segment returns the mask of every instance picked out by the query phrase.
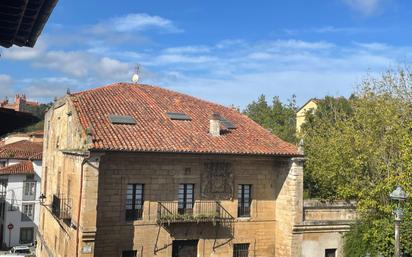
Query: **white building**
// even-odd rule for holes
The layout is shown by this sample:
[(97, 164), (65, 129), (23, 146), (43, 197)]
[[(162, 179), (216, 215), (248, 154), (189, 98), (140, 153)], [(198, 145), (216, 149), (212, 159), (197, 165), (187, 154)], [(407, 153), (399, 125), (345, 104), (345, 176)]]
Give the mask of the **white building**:
[(24, 140), (0, 147), (0, 240), (3, 246), (10, 247), (23, 244), (29, 244), (34, 242), (39, 220), (39, 216), (40, 202), (39, 204), (40, 191), (42, 156), (42, 144), (32, 142)]

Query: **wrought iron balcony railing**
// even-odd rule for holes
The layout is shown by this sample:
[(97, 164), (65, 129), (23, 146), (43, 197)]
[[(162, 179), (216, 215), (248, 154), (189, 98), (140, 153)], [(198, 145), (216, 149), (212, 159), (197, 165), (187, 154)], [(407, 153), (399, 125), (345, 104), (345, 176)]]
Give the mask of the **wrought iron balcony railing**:
[(53, 195), (52, 204), (52, 213), (58, 218), (69, 222), (71, 221), (72, 213), (72, 202), (71, 198), (61, 198), (55, 195)]
[(218, 202), (216, 201), (200, 200), (194, 202), (192, 208), (182, 208), (182, 206), (178, 201), (158, 202), (158, 212), (157, 219), (158, 223), (173, 223), (202, 222), (225, 223), (234, 221), (234, 217)]

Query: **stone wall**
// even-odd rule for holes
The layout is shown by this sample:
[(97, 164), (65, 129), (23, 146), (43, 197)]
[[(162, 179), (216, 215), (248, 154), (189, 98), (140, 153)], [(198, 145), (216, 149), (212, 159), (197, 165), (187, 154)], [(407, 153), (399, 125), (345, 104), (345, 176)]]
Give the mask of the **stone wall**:
[[(99, 192), (95, 256), (120, 256), (122, 250), (137, 250), (143, 256), (171, 256), (173, 239), (198, 239), (198, 256), (232, 256), (233, 243), (250, 243), (249, 256), (295, 256), (294, 251), (298, 243), (294, 245), (292, 232), (293, 226), (302, 216), (301, 209), (294, 205), (301, 203), (301, 192), (296, 192), (296, 186), (300, 188), (302, 181), (302, 171), (299, 163), (291, 162), (286, 159), (279, 159), (252, 157), (236, 157), (192, 155), (144, 154), (106, 154), (102, 159), (99, 174)], [(232, 237), (226, 228), (217, 227), (212, 224), (186, 224), (174, 225), (170, 227), (160, 226), (156, 223), (158, 206), (158, 201), (177, 201), (177, 190), (179, 183), (191, 183), (195, 185), (195, 199), (201, 199), (202, 177), (204, 170), (204, 162), (223, 161), (231, 163), (234, 175), (232, 181), (234, 189), (229, 199), (216, 199), (221, 201), (222, 206), (235, 218)], [(143, 219), (132, 222), (125, 222), (125, 201), (127, 183), (145, 183), (145, 197)], [(251, 218), (237, 218), (237, 198), (236, 193), (238, 184), (252, 184)], [(120, 236), (114, 238), (113, 233)]]
[(302, 224), (295, 227), (295, 234), (302, 234), (302, 257), (312, 257), (325, 256), (325, 250), (335, 251), (335, 257), (342, 257), (343, 239), (344, 234), (350, 229), (350, 227), (356, 219), (356, 208), (355, 204), (342, 201), (330, 202), (322, 202), (315, 200), (305, 200), (304, 205), (304, 219)]

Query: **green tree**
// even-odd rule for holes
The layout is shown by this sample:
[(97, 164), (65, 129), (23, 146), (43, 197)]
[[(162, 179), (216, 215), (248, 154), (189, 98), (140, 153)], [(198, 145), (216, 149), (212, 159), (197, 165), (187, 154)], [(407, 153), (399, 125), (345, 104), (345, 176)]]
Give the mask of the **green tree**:
[[(311, 185), (306, 187), (310, 192), (311, 196), (328, 199), (338, 199), (356, 200), (359, 217), (359, 222), (346, 237), (345, 255), (349, 257), (363, 257), (366, 250), (374, 256), (380, 253), (384, 256), (393, 256), (393, 222), (392, 211), (395, 206), (390, 200), (388, 195), (396, 185), (400, 185), (408, 192), (412, 191), (412, 127), (412, 72), (401, 71), (395, 73), (389, 72), (385, 74), (379, 79), (368, 79), (363, 82), (353, 97), (348, 100), (348, 105), (339, 105), (339, 101), (331, 101), (328, 107), (322, 108), (313, 115), (308, 118), (308, 122), (303, 128), (307, 161), (305, 165), (305, 171)], [(412, 256), (412, 237), (407, 231), (412, 231), (411, 200), (405, 202), (405, 222), (403, 226), (402, 243), (404, 256)]]
[(296, 142), (295, 130), (296, 124), (296, 119), (295, 114), (297, 110), (295, 96), (292, 97), (286, 104), (282, 103), (279, 97), (274, 97), (270, 106), (267, 101), (265, 96), (261, 95), (258, 100), (253, 102), (247, 106), (243, 113), (259, 124), (284, 140), (292, 143)]

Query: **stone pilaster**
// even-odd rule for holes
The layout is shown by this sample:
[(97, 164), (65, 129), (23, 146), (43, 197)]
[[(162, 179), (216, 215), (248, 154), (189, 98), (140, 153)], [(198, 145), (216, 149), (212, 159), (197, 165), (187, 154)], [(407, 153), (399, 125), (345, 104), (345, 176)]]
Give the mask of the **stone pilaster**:
[(279, 174), (280, 184), (277, 185), (281, 187), (278, 193), (276, 204), (276, 247), (275, 252), (276, 256), (289, 257), (300, 257), (301, 253), (301, 246), (302, 236), (298, 234), (294, 234), (293, 232), (295, 225), (300, 224), (303, 220), (303, 168), (304, 158), (292, 158), (287, 168), (282, 169), (282, 174)]

